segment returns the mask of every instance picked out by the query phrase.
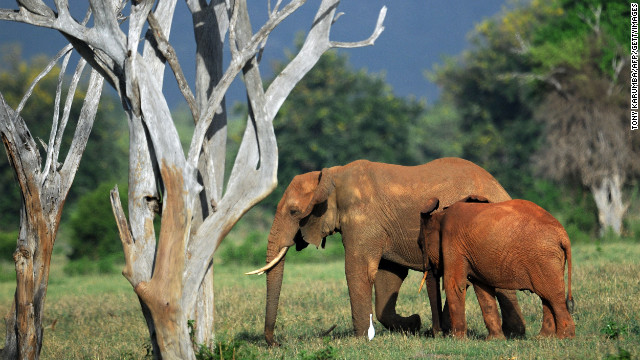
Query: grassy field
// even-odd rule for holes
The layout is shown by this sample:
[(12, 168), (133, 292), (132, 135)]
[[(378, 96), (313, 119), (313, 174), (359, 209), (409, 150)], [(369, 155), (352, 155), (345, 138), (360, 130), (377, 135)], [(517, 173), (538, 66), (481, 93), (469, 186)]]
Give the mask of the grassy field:
[[(603, 245), (581, 244), (573, 246), (574, 265), (573, 292), (576, 303), (576, 338), (571, 340), (535, 339), (541, 324), (541, 303), (535, 295), (519, 294), (527, 325), (527, 337), (521, 340), (485, 341), (486, 332), (474, 294), (470, 290), (467, 309), (470, 338), (464, 342), (448, 338), (429, 338), (423, 335), (405, 335), (386, 331), (379, 323), (375, 323), (377, 334), (372, 342), (352, 337), (349, 303), (342, 261), (320, 264), (287, 264), (275, 337), (283, 345), (277, 348), (267, 348), (262, 335), (265, 297), (265, 277), (250, 277), (241, 275), (250, 268), (227, 265), (216, 267), (216, 338), (226, 352), (225, 358), (284, 359), (437, 359), (479, 358), (500, 359), (562, 359), (567, 358), (586, 359), (623, 358), (628, 353), (632, 359), (640, 355), (640, 243), (618, 242)], [(146, 330), (137, 299), (127, 281), (120, 274), (88, 277), (66, 277), (61, 269), (64, 257), (54, 259), (45, 312), (45, 338), (42, 353), (42, 359), (136, 359), (145, 357), (149, 346)], [(425, 292), (416, 293), (422, 274), (413, 272), (409, 276), (399, 296), (399, 312), (403, 314), (419, 313), (423, 320), (423, 333), (430, 327), (428, 300)], [(11, 305), (15, 284), (3, 281), (0, 285), (0, 311), (6, 313)], [(323, 339), (320, 335), (334, 325), (336, 329)], [(4, 266), (1, 271), (12, 271)], [(0, 330), (4, 335), (4, 323)]]

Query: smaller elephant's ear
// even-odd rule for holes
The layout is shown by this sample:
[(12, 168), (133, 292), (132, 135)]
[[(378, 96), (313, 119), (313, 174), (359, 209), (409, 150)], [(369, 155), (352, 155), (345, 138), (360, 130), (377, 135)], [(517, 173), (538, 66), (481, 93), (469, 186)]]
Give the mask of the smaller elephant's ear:
[(460, 202), (471, 203), (490, 203), (490, 201), (485, 197), (478, 195), (470, 195), (460, 200)]
[(303, 218), (309, 215), (313, 209), (315, 205), (323, 202), (327, 200), (333, 191), (335, 186), (332, 170), (324, 168), (320, 173), (318, 179), (318, 184), (309, 203), (308, 202), (306, 209), (302, 213), (301, 217)]
[(429, 199), (421, 211), (421, 215), (429, 215), (434, 211), (438, 209), (439, 205), (439, 199), (435, 197)]

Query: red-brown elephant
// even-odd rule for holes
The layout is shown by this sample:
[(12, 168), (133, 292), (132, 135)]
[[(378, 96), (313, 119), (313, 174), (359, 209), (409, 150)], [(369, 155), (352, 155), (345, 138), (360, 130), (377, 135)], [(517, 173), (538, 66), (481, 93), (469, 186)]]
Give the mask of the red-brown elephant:
[[(421, 325), (419, 314), (404, 317), (397, 314), (395, 309), (398, 292), (409, 270), (423, 271), (422, 253), (419, 246), (420, 212), (424, 203), (424, 194), (439, 198), (442, 203), (448, 205), (471, 193), (478, 193), (493, 201), (510, 200), (509, 195), (491, 175), (480, 167), (466, 160), (455, 158), (443, 158), (418, 166), (407, 167), (359, 160), (348, 164), (299, 175), (291, 181), (278, 205), (268, 240), (267, 257), (268, 265), (251, 273), (267, 273), (267, 293), (265, 323), (265, 338), (269, 344), (274, 344), (274, 330), (283, 276), (285, 255), (289, 247), (295, 245), (298, 250), (309, 245), (320, 246), (328, 235), (340, 231), (345, 251), (345, 270), (351, 305), (352, 319), (357, 337), (366, 335), (371, 312), (372, 287), (375, 283), (375, 313), (378, 320), (388, 329), (417, 332)], [(524, 321), (514, 291), (498, 291), (505, 324), (505, 333), (522, 336), (525, 331)], [(434, 320), (434, 330), (440, 330), (438, 316)], [(435, 306), (431, 312), (437, 314)]]
[[(443, 279), (453, 336), (466, 337), (465, 299), (468, 280), (473, 284), (489, 334), (488, 339), (504, 338), (495, 300), (496, 288), (532, 291), (542, 298), (543, 314), (540, 336), (575, 337), (575, 325), (570, 313), (573, 307), (573, 299), (571, 291), (571, 270), (572, 266), (570, 240), (563, 226), (549, 213), (534, 203), (524, 200), (513, 200), (492, 204), (482, 196), (472, 195), (437, 213), (433, 213), (438, 207), (438, 198), (432, 198), (428, 200), (421, 214), (421, 239), (428, 268)], [(565, 260), (568, 268), (568, 293), (566, 299), (564, 279)], [(435, 291), (440, 293), (437, 285)]]

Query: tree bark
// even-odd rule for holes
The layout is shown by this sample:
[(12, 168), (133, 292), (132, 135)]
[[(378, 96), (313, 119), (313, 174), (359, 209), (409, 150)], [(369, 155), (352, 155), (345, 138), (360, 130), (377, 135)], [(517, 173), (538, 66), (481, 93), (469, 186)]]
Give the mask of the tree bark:
[[(323, 53), (333, 47), (353, 47), (371, 45), (380, 34), (386, 9), (382, 9), (376, 26), (370, 38), (356, 43), (332, 42), (329, 37), (339, 0), (322, 0), (301, 51), (265, 90), (259, 68), (257, 55), (273, 29), (306, 1), (292, 0), (284, 6), (278, 1), (273, 10), (269, 6), (268, 20), (257, 32), (253, 33), (245, 0), (204, 2), (196, 0), (186, 0), (192, 14), (197, 51), (195, 97), (191, 92), (168, 40), (176, 0), (159, 1), (154, 10), (152, 0), (131, 3), (127, 35), (122, 30), (120, 0), (89, 0), (94, 19), (92, 28), (78, 23), (69, 14), (67, 0), (55, 0), (57, 14), (40, 0), (17, 0), (22, 8), (16, 12), (0, 11), (0, 18), (53, 28), (63, 33), (91, 66), (98, 70), (118, 92), (129, 121), (130, 137), (129, 198), (129, 226), (116, 188), (110, 195), (124, 250), (126, 264), (123, 273), (140, 299), (156, 356), (168, 359), (190, 359), (194, 357), (194, 348), (189, 337), (189, 320), (196, 320), (194, 337), (197, 344), (212, 345), (213, 336), (213, 281), (212, 258), (219, 244), (243, 214), (273, 190), (277, 180), (277, 146), (272, 123), (281, 105), (297, 83), (315, 64)], [(226, 141), (226, 121), (224, 95), (233, 80), (242, 70), (246, 84), (249, 115), (245, 132), (224, 193)], [(194, 116), (195, 129), (186, 158), (162, 91), (165, 59), (169, 62)], [(229, 66), (222, 72), (224, 41), (227, 31), (231, 58)], [(142, 55), (137, 52), (145, 22), (150, 24)], [(161, 215), (162, 222), (157, 242), (152, 220), (156, 214)]]
[[(6, 325), (6, 338), (2, 358), (38, 359), (40, 353), (43, 337), (42, 321), (52, 253), (65, 200), (77, 169), (94, 121), (102, 89), (103, 79), (96, 71), (92, 72), (90, 82), (70, 149), (63, 165), (59, 167), (57, 162), (63, 132), (66, 125), (73, 95), (85, 62), (81, 61), (78, 66), (71, 85), (62, 120), (58, 124), (57, 117), (54, 118), (46, 159), (43, 165), (37, 147), (22, 117), (8, 106), (0, 93), (0, 134), (11, 165), (15, 171), (22, 197), (20, 228), (14, 257), (16, 272), (16, 290), (12, 309), (5, 319)], [(68, 58), (67, 54), (61, 73), (61, 80)], [(61, 90), (59, 85), (58, 96)]]
[(598, 210), (598, 217), (600, 225), (600, 236), (604, 235), (608, 229), (612, 229), (617, 235), (621, 235), (623, 218), (629, 206), (629, 202), (625, 204), (622, 198), (622, 182), (621, 177), (618, 173), (602, 178), (599, 185), (597, 184), (591, 186), (591, 190)]

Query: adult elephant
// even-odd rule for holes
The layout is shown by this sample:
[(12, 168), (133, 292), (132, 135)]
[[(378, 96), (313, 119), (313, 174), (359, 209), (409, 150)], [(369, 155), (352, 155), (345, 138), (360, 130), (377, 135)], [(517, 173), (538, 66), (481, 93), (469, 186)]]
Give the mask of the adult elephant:
[[(274, 329), (282, 283), (286, 251), (295, 244), (298, 251), (310, 244), (317, 247), (323, 244), (325, 237), (340, 231), (345, 251), (345, 270), (351, 305), (353, 325), (357, 336), (364, 336), (367, 331), (371, 310), (372, 285), (375, 285), (375, 315), (386, 328), (405, 331), (418, 331), (421, 324), (419, 314), (404, 317), (397, 314), (395, 308), (398, 292), (409, 270), (424, 271), (423, 257), (419, 244), (420, 214), (425, 198), (438, 197), (443, 208), (470, 194), (480, 195), (492, 202), (508, 201), (511, 197), (488, 172), (469, 161), (457, 158), (441, 158), (423, 165), (410, 167), (359, 160), (343, 166), (338, 166), (296, 176), (290, 183), (278, 205), (268, 240), (267, 265), (254, 273), (267, 272), (267, 293), (265, 323), (265, 337), (268, 344), (274, 344)], [(503, 327), (505, 335), (524, 335), (524, 321), (514, 291), (501, 291), (498, 297), (503, 315)], [(433, 305), (434, 330), (439, 330), (438, 313)]]

